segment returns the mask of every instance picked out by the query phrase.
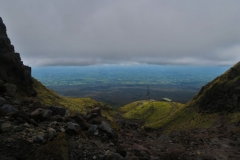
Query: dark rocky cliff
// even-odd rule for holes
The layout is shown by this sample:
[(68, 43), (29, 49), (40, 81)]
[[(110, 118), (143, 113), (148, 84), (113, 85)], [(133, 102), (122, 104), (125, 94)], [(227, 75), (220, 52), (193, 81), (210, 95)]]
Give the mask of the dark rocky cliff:
[(33, 88), (32, 82), (31, 71), (31, 67), (27, 66), (25, 66), (21, 60), (20, 54), (15, 52), (14, 46), (12, 45), (10, 40), (6, 32), (6, 27), (1, 17), (0, 18), (0, 79), (2, 86), (0, 86), (0, 91), (3, 92), (4, 88), (4, 84), (13, 84), (16, 86), (18, 94), (19, 93), (24, 93), (28, 95), (35, 95), (36, 93)]

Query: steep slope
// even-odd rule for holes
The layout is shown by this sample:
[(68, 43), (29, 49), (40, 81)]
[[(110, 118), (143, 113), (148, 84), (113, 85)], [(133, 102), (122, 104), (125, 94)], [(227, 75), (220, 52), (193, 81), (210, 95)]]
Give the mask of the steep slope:
[(227, 125), (232, 124), (239, 125), (240, 119), (240, 62), (236, 64), (223, 74), (213, 80), (206, 85), (202, 87), (200, 91), (192, 100), (188, 102), (182, 110), (177, 113), (178, 116), (174, 117), (170, 122), (161, 127), (168, 131), (179, 129), (186, 129), (212, 127), (218, 125)]
[(240, 62), (237, 63), (237, 64), (232, 67), (222, 75), (218, 77), (211, 82), (204, 86), (202, 88), (198, 94), (187, 104), (189, 107), (193, 106), (198, 107), (200, 111), (204, 111), (212, 113), (221, 112), (225, 112), (232, 113), (236, 111), (240, 111)]
[(31, 73), (31, 67), (25, 66), (21, 60), (20, 54), (15, 52), (14, 47), (11, 43), (11, 42), (6, 32), (6, 27), (2, 20), (1, 16), (0, 18), (0, 80), (4, 82), (2, 83), (8, 84), (12, 84), (16, 85), (17, 89), (17, 93), (19, 93), (27, 95), (36, 95), (36, 93), (33, 88), (32, 84)]

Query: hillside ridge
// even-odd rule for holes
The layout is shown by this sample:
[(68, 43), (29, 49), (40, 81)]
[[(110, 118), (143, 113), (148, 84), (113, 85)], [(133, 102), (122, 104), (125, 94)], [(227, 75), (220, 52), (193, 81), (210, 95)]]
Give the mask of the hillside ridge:
[(188, 106), (195, 106), (199, 108), (201, 112), (202, 111), (213, 113), (220, 112), (225, 112), (232, 113), (238, 111), (240, 111), (240, 62), (236, 64), (223, 74), (218, 77), (217, 77), (212, 81), (202, 87), (198, 94), (189, 102), (188, 101)]

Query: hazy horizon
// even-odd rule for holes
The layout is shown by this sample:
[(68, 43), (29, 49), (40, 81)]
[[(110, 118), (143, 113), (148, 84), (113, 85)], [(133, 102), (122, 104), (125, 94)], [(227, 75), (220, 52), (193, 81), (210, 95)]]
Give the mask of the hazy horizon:
[(96, 66), (74, 66), (68, 67), (64, 66), (60, 67), (33, 67), (32, 71), (32, 75), (46, 86), (61, 95), (73, 97), (85, 97), (92, 98), (98, 101), (102, 101), (115, 106), (120, 106), (141, 99), (145, 99), (146, 89), (149, 85), (151, 98), (158, 100), (165, 97), (171, 98), (175, 101), (185, 103), (193, 98), (193, 96), (198, 93), (201, 87), (226, 71), (230, 67), (226, 67), (186, 66), (171, 66), (149, 65), (108, 65)]

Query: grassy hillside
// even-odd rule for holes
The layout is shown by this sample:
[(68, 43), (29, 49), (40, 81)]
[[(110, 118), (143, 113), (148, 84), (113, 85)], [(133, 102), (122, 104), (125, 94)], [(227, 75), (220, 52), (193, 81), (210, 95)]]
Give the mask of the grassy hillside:
[(106, 104), (101, 103), (89, 98), (80, 98), (66, 97), (60, 96), (54, 92), (54, 91), (47, 88), (38, 81), (37, 80), (33, 78), (34, 89), (37, 91), (37, 99), (39, 99), (41, 103), (47, 105), (51, 105), (62, 106), (68, 109), (72, 112), (78, 111), (84, 114), (89, 110), (95, 107), (101, 107), (102, 109), (102, 115), (107, 117), (108, 119), (112, 120), (111, 114), (112, 116), (113, 112)]
[(208, 128), (212, 127), (217, 120), (218, 116), (218, 114), (203, 114), (198, 112), (196, 108), (192, 107), (188, 107), (184, 106), (181, 110), (178, 111), (168, 119), (167, 123), (166, 123), (159, 127), (163, 128), (165, 132), (168, 132), (174, 130), (187, 130), (197, 128)]
[(124, 117), (128, 119), (132, 119), (144, 121), (144, 127), (155, 128), (161, 128), (166, 132), (173, 130), (184, 129), (182, 130), (197, 128), (207, 128), (212, 126), (215, 122), (217, 118), (217, 114), (202, 114), (197, 111), (198, 110), (193, 107), (186, 107), (186, 105), (174, 102), (150, 101), (138, 101), (131, 103), (124, 106), (124, 107), (120, 108), (120, 112), (122, 112)]
[(131, 103), (124, 106), (125, 107), (120, 108), (120, 112), (122, 112), (124, 117), (130, 119), (134, 119), (144, 121), (144, 126), (146, 127), (157, 128), (163, 125), (169, 121), (177, 112), (183, 108), (183, 105), (179, 103), (173, 102), (153, 101), (138, 101)]
[(167, 132), (174, 130), (185, 130), (197, 128), (208, 128), (221, 124), (232, 124), (239, 125), (240, 123), (240, 112), (228, 113), (224, 112), (214, 113), (209, 113), (199, 112), (199, 108), (196, 107), (198, 106), (193, 106), (193, 103), (189, 103), (192, 105), (187, 104), (183, 109), (178, 111), (169, 122), (160, 127), (162, 127), (166, 133)]

